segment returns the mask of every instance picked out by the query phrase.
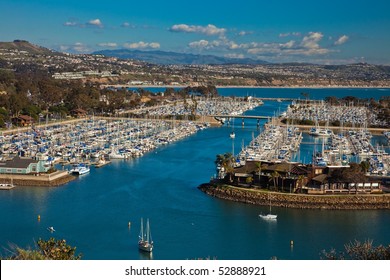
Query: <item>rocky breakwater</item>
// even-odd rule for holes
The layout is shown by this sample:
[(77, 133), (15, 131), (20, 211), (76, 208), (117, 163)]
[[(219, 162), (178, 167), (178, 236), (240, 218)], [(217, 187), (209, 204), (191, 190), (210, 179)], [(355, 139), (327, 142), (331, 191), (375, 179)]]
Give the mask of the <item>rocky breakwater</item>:
[(290, 208), (313, 209), (349, 210), (360, 209), (390, 209), (390, 195), (384, 194), (380, 194), (372, 195), (368, 194), (334, 195), (314, 195), (296, 194), (273, 192), (255, 189), (240, 188), (222, 184), (211, 184), (207, 183), (199, 186), (198, 188), (205, 193), (211, 196), (232, 201), (260, 205), (269, 205), (271, 200), (273, 206)]

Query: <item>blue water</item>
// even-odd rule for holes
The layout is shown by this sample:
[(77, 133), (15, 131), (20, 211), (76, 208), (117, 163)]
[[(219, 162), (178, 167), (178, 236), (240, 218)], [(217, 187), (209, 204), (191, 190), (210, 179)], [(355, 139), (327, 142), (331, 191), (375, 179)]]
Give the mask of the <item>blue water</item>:
[[(34, 247), (34, 241), (52, 236), (65, 239), (83, 255), (83, 259), (186, 259), (212, 257), (219, 259), (269, 259), (274, 256), (280, 259), (318, 259), (321, 250), (335, 248), (342, 251), (344, 244), (355, 239), (362, 240), (373, 239), (375, 244), (390, 244), (390, 211), (384, 210), (352, 211), (330, 211), (291, 209), (273, 207), (273, 213), (278, 214), (278, 221), (265, 221), (258, 218), (258, 213), (267, 211), (266, 207), (230, 202), (207, 196), (197, 189), (198, 185), (208, 181), (215, 173), (214, 161), (216, 154), (230, 152), (233, 146), (229, 134), (233, 128), (237, 136), (234, 143), (236, 154), (243, 143), (247, 144), (259, 129), (255, 120), (245, 120), (245, 126), (241, 127), (241, 120), (235, 120), (234, 125), (207, 129), (176, 143), (158, 149), (138, 159), (127, 161), (118, 161), (99, 169), (92, 169), (90, 174), (85, 175), (66, 185), (52, 188), (33, 187), (18, 187), (8, 191), (0, 191), (0, 254), (6, 256), (11, 243), (23, 247)], [(150, 219), (155, 249), (151, 256), (139, 252), (137, 246), (141, 217)], [(281, 111), (288, 103), (267, 102), (262, 106), (246, 114), (271, 115), (281, 107)], [(52, 225), (57, 232), (51, 233), (45, 229)], [(290, 240), (294, 240), (294, 247), (290, 248)]]

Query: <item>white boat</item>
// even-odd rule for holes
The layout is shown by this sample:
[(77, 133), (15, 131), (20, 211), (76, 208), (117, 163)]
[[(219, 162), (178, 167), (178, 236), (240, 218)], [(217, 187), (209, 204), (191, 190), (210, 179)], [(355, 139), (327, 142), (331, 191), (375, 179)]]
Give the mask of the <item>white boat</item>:
[(114, 150), (109, 154), (109, 158), (112, 159), (127, 159), (127, 155), (123, 153), (119, 153), (118, 151), (114, 151)]
[(267, 214), (259, 214), (259, 217), (266, 220), (277, 220), (277, 215), (275, 214), (271, 214), (271, 201), (270, 199), (269, 213)]
[(53, 226), (51, 226), (46, 229), (52, 233), (56, 231), (55, 230)]
[(0, 183), (0, 190), (9, 190), (15, 187), (13, 184), (14, 183)]
[(263, 215), (265, 214), (259, 214), (259, 218), (260, 217), (266, 220), (275, 220), (277, 219), (277, 215), (273, 214), (269, 214)]
[(230, 138), (234, 139), (235, 137), (235, 133), (233, 132), (230, 133)]
[(70, 171), (70, 173), (77, 175), (81, 175), (86, 174), (90, 172), (90, 168), (84, 164), (82, 163), (78, 164), (73, 165), (73, 167)]
[(143, 224), (143, 220), (141, 217), (141, 229), (138, 244), (139, 249), (146, 252), (152, 252), (154, 244), (153, 243), (151, 236), (149, 221), (149, 219), (147, 219), (146, 226), (145, 230)]

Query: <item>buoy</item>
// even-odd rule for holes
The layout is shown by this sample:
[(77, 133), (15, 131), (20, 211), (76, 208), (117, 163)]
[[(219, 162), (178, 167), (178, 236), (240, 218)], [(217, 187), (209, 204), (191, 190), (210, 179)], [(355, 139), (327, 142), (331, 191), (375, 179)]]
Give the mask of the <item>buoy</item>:
[(294, 246), (294, 241), (292, 239), (290, 242), (290, 246)]

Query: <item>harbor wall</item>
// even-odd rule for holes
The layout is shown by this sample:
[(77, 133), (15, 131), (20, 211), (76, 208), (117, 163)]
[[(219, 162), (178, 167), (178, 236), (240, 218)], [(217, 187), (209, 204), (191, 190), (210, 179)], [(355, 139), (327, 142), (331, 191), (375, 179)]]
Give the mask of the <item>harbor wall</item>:
[(221, 185), (201, 184), (198, 188), (205, 193), (211, 196), (232, 201), (260, 205), (269, 206), (271, 201), (272, 206), (289, 208), (312, 209), (347, 210), (380, 209), (390, 209), (390, 194), (360, 194), (338, 195), (314, 195), (296, 194), (273, 192), (251, 189), (239, 188), (227, 185)]
[(43, 186), (47, 187), (58, 186), (65, 184), (75, 179), (75, 177), (71, 175), (66, 171), (59, 171), (49, 174), (43, 174), (39, 176), (33, 175), (26, 175), (4, 174), (0, 174), (0, 183), (11, 183), (17, 186)]

